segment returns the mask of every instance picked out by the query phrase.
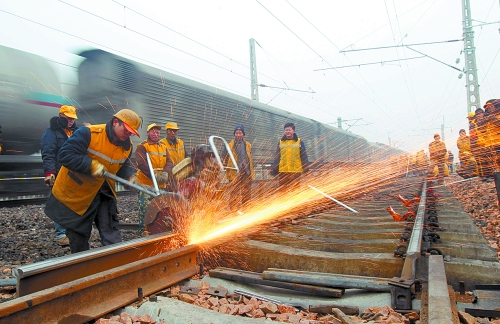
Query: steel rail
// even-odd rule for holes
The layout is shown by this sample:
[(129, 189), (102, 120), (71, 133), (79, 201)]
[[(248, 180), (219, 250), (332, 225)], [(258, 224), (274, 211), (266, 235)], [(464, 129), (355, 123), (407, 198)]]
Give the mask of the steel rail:
[(0, 304), (0, 324), (9, 323), (73, 323), (85, 323), (140, 299), (141, 295), (145, 296), (156, 292), (190, 277), (198, 272), (196, 257), (199, 247), (195, 245), (190, 245), (178, 249), (133, 262), (40, 291)]
[(83, 252), (77, 253), (17, 267), (13, 271), (17, 281), (17, 295), (21, 297), (29, 294), (95, 274), (104, 271), (166, 252), (169, 248), (169, 243), (173, 240), (179, 240), (179, 235), (170, 233), (162, 233), (129, 241), (98, 248)]
[(416, 260), (420, 257), (421, 253), (421, 248), (423, 231), (424, 227), (424, 217), (425, 213), (426, 197), (427, 181), (424, 181), (420, 198), (420, 200), (413, 227), (408, 246), (406, 253), (406, 258), (403, 267), (401, 278), (406, 280), (411, 279), (415, 279), (416, 273)]

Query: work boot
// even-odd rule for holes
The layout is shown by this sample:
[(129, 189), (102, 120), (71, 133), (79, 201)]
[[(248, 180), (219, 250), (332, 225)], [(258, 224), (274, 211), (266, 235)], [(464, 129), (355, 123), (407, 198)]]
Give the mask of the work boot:
[(61, 246), (67, 246), (71, 245), (69, 243), (69, 238), (66, 236), (62, 238), (57, 240), (56, 242)]

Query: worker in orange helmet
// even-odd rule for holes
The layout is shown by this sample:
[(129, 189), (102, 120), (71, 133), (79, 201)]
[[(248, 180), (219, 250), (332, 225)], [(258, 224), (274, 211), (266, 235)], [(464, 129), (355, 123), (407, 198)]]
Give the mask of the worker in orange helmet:
[[(76, 112), (77, 110), (74, 106), (64, 105), (60, 107), (58, 115), (51, 118), (49, 122), (49, 126), (42, 135), (40, 144), (45, 178), (44, 179), (45, 184), (49, 187), (52, 187), (60, 168), (60, 165), (58, 159), (58, 154), (63, 144), (73, 133), (77, 129), (76, 120), (78, 118)], [(55, 239), (58, 244), (62, 246), (66, 246), (69, 245), (69, 240), (65, 233), (65, 228), (54, 222), (55, 235)]]
[(62, 166), (54, 184), (51, 195), (46, 202), (45, 214), (53, 220), (66, 228), (66, 234), (69, 239), (70, 247), (72, 254), (90, 249), (89, 240), (94, 222), (100, 234), (102, 246), (121, 242), (121, 234), (118, 228), (118, 215), (114, 180), (103, 177), (106, 171), (135, 183), (135, 170), (131, 166), (130, 158), (133, 146), (130, 137), (134, 135), (139, 136), (138, 131), (141, 125), (142, 120), (133, 110), (123, 109), (118, 112), (105, 124), (91, 125), (87, 127), (80, 127), (63, 145), (59, 154), (59, 161)]

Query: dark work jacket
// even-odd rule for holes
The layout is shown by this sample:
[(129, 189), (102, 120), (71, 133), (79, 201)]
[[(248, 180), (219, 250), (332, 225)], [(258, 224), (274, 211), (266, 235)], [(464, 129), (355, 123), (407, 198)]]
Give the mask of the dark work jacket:
[(58, 173), (61, 165), (58, 160), (58, 154), (62, 146), (68, 138), (68, 137), (64, 129), (66, 128), (73, 132), (77, 129), (76, 122), (69, 128), (67, 128), (67, 119), (56, 116), (50, 119), (50, 126), (44, 132), (41, 138), (41, 151), (43, 163), (44, 175), (51, 172)]
[[(111, 223), (114, 228), (118, 222), (116, 200), (106, 180), (85, 213), (80, 216), (61, 202), (52, 193), (48, 198), (45, 209), (45, 214), (57, 223), (66, 228), (82, 234), (90, 233), (91, 227), (102, 200), (105, 199), (109, 200), (108, 212), (111, 219)], [(91, 140), (91, 133), (89, 127), (80, 127), (65, 143), (61, 149), (59, 157), (60, 163), (68, 169), (80, 173), (87, 175), (91, 174), (90, 164), (92, 159), (88, 155), (87, 148), (88, 150)], [(106, 134), (110, 142), (117, 146), (121, 146), (124, 150), (131, 150), (128, 158), (118, 171), (116, 175), (127, 180), (135, 171), (131, 165), (130, 158), (132, 151), (132, 144), (130, 140), (120, 141), (115, 137), (112, 128), (111, 121), (106, 124)], [(64, 179), (56, 179), (56, 187), (58, 181), (64, 181)]]

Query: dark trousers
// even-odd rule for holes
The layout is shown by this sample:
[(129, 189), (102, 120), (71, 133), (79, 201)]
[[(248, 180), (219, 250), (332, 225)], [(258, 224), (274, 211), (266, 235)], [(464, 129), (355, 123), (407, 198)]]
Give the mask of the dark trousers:
[[(241, 206), (245, 205), (251, 198), (251, 190), (252, 180), (251, 175), (244, 173), (238, 173), (237, 177), (232, 181), (232, 185), (231, 196), (238, 200), (241, 200)], [(234, 201), (232, 205), (233, 209), (238, 207), (238, 201)]]
[(301, 173), (297, 172), (295, 173), (280, 173), (278, 174), (279, 186), (279, 192), (283, 194), (294, 190), (298, 190), (300, 187), (300, 179)]
[[(100, 201), (95, 212), (94, 222), (99, 232), (101, 240), (101, 244), (104, 246), (122, 242), (121, 232), (115, 227), (116, 223), (110, 210), (117, 207), (110, 206), (110, 199), (104, 195), (98, 194), (95, 199), (100, 199)], [(89, 241), (91, 234), (92, 226), (90, 225), (84, 234), (72, 230), (68, 228), (66, 230), (66, 234), (70, 242), (70, 249), (72, 253), (75, 253), (88, 250), (90, 249)]]

